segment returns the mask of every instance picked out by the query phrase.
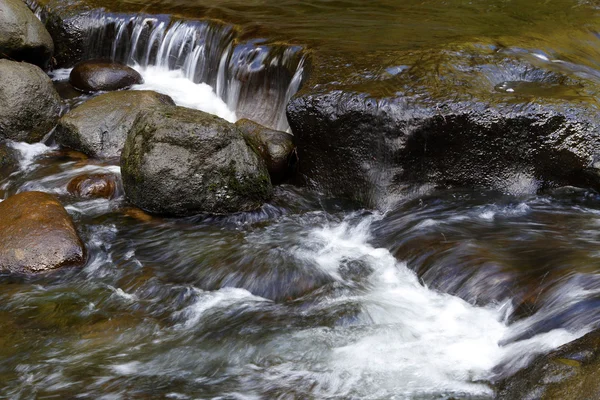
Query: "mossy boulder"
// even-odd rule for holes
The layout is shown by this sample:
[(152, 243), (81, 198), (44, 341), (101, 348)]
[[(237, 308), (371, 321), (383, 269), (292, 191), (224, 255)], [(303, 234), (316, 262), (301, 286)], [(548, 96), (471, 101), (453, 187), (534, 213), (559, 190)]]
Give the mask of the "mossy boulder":
[(42, 272), (65, 266), (81, 266), (85, 261), (85, 248), (69, 215), (59, 201), (52, 195), (40, 192), (25, 192), (12, 196), (0, 203), (0, 259), (0, 271), (16, 273), (29, 273)]
[(4, 138), (17, 141), (36, 142), (42, 139), (50, 130), (54, 128), (59, 117), (62, 105), (61, 100), (50, 79), (39, 67), (31, 64), (4, 60), (0, 60), (0, 139)]
[(295, 163), (295, 148), (293, 135), (286, 132), (274, 130), (261, 125), (249, 119), (242, 119), (236, 122), (236, 126), (241, 130), (247, 142), (258, 151), (267, 164), (272, 183), (279, 183), (285, 179)]
[(139, 73), (134, 69), (123, 64), (106, 60), (86, 60), (76, 64), (70, 73), (69, 81), (74, 88), (87, 93), (101, 91), (113, 91), (128, 88), (135, 84), (139, 84), (143, 83), (143, 79)]
[(168, 96), (151, 91), (119, 91), (100, 95), (89, 100), (67, 113), (59, 120), (56, 132), (56, 140), (62, 145), (82, 152), (91, 157), (100, 158), (108, 158), (119, 157), (129, 130), (138, 115), (141, 111), (157, 105), (174, 105), (172, 99)]
[(0, 58), (7, 58), (17, 61), (23, 61), (37, 65), (42, 68), (47, 68), (50, 64), (54, 49), (53, 41), (49, 33), (41, 22), (25, 4), (22, 0), (2, 0), (0, 3)]
[(124, 189), (128, 199), (135, 205), (150, 213), (179, 216), (191, 215), (199, 213), (227, 213), (257, 209), (271, 196), (272, 187), (265, 161), (246, 143), (240, 130), (234, 125), (218, 117), (196, 110), (179, 107), (159, 107), (140, 113), (130, 131), (121, 156), (121, 169)]

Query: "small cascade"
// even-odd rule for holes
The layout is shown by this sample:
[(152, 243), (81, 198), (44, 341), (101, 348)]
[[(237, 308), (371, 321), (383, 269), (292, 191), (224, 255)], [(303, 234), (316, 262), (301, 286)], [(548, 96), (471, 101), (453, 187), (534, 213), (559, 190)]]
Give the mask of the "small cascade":
[(167, 70), (180, 70), (186, 78), (196, 83), (205, 83), (211, 86), (216, 93), (239, 118), (250, 118), (264, 125), (281, 130), (289, 129), (285, 113), (285, 107), (290, 98), (299, 88), (303, 76), (304, 56), (300, 46), (268, 44), (260, 40), (236, 41), (237, 32), (233, 26), (206, 20), (177, 20), (165, 15), (132, 15), (95, 12), (88, 14), (89, 21), (86, 25), (89, 37), (89, 46), (86, 50), (86, 58), (107, 58), (144, 68), (154, 66)]

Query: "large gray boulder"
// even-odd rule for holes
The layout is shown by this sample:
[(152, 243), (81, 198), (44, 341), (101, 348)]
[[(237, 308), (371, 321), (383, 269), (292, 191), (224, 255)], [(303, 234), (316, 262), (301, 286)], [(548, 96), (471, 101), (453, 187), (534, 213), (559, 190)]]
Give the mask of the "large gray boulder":
[(202, 213), (227, 213), (257, 209), (271, 196), (272, 186), (265, 163), (246, 143), (239, 129), (221, 118), (196, 110), (179, 107), (159, 107), (140, 114), (130, 131), (121, 156), (121, 170), (125, 193), (133, 204), (151, 213), (180, 216)]
[(61, 109), (61, 100), (50, 79), (40, 68), (34, 65), (6, 60), (0, 60), (0, 137), (17, 141), (36, 142), (40, 140), (56, 125)]
[(25, 61), (39, 66), (46, 69), (49, 65), (54, 51), (54, 46), (53, 41), (49, 33), (44, 26), (28, 7), (24, 4), (22, 0), (0, 0), (0, 58), (8, 58), (18, 61)]
[(81, 266), (85, 261), (85, 248), (69, 215), (59, 201), (52, 195), (40, 192), (25, 192), (10, 197), (0, 203), (0, 267), (0, 271), (19, 273), (43, 272), (65, 266)]
[(174, 105), (172, 99), (168, 96), (151, 91), (121, 91), (103, 94), (89, 100), (67, 113), (59, 120), (56, 132), (56, 141), (62, 145), (82, 152), (92, 157), (101, 158), (108, 158), (119, 157), (129, 131), (140, 111), (159, 105)]

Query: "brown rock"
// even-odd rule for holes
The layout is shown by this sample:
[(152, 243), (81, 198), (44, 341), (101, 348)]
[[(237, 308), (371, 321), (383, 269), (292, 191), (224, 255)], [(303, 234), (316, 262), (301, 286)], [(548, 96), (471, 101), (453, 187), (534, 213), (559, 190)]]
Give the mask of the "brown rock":
[(143, 83), (143, 79), (139, 73), (130, 67), (122, 64), (105, 60), (88, 60), (76, 64), (70, 74), (69, 81), (74, 88), (84, 92), (109, 91), (117, 90), (127, 88), (135, 84)]
[(68, 183), (67, 188), (68, 192), (76, 196), (86, 198), (105, 198), (110, 199), (115, 195), (116, 187), (116, 177), (111, 174), (96, 174), (92, 175), (84, 174), (86, 175), (81, 175), (74, 178)]
[(85, 248), (76, 230), (72, 220), (64, 208), (56, 198), (50, 194), (39, 192), (25, 192), (12, 196), (0, 203), (0, 271), (6, 271), (20, 273), (42, 272), (65, 266), (82, 266), (85, 261)]

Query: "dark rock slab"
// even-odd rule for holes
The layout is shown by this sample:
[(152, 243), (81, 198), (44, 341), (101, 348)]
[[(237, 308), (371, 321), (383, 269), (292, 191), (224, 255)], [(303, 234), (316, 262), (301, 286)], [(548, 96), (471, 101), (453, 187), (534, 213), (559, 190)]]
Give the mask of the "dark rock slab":
[[(592, 95), (598, 88), (594, 81), (581, 79), (508, 53), (472, 46), (464, 46), (453, 51), (436, 49), (395, 54), (396, 68), (355, 67), (346, 69), (330, 60), (315, 57), (312, 75), (303, 88), (288, 104), (287, 116), (296, 139), (299, 161), (299, 182), (330, 194), (360, 201), (369, 206), (380, 206), (388, 198), (408, 185), (431, 183), (441, 186), (472, 186), (502, 190), (510, 193), (531, 192), (548, 187), (567, 185), (600, 188), (600, 181), (596, 162), (600, 153), (599, 123)], [(377, 60), (362, 60), (366, 65)]]

